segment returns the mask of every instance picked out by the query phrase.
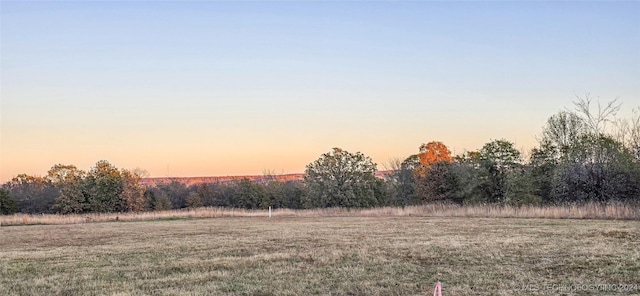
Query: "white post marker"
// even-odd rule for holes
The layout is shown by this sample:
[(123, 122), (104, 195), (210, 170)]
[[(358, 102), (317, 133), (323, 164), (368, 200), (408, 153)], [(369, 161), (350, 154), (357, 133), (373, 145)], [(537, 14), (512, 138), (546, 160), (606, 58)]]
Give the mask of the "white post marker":
[(270, 205), (269, 207), (269, 218), (271, 218), (272, 214), (272, 209)]

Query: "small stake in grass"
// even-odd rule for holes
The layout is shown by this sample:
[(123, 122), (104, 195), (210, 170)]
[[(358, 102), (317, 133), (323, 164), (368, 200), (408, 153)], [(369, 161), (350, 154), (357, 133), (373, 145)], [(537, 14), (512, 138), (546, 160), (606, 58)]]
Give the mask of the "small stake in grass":
[(272, 214), (272, 209), (270, 205), (269, 207), (269, 218), (271, 218)]
[(434, 294), (432, 295), (437, 296), (442, 296), (441, 291), (441, 283), (439, 282), (438, 281), (435, 287)]

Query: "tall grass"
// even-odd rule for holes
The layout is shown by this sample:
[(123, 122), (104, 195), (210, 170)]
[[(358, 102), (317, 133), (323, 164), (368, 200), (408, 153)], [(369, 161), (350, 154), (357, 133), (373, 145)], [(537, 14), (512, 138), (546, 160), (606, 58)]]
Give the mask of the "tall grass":
[[(297, 210), (287, 209), (275, 209), (272, 213), (273, 217), (382, 217), (405, 216), (461, 217), (512, 218), (584, 219), (640, 220), (640, 206), (621, 203), (597, 203), (575, 204), (560, 206), (523, 206), (519, 207), (503, 205), (464, 205), (437, 203), (418, 206), (398, 207), (387, 207), (363, 209), (331, 208)], [(251, 210), (230, 208), (208, 207), (202, 208), (134, 213), (101, 213), (62, 215), (56, 214), (37, 214), (33, 215), (19, 214), (0, 216), (0, 226), (17, 225), (63, 224), (70, 224), (100, 222), (140, 221), (176, 219), (239, 217), (268, 217), (268, 210)]]

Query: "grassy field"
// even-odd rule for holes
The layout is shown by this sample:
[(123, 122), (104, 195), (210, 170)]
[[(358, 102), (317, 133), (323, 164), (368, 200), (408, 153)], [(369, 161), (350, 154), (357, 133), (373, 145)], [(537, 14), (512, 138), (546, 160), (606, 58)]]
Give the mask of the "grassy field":
[(150, 221), (0, 227), (0, 295), (432, 295), (435, 282), (442, 281), (444, 295), (640, 295), (640, 221), (548, 219), (414, 217), (388, 217), (242, 217), (203, 219), (173, 219)]

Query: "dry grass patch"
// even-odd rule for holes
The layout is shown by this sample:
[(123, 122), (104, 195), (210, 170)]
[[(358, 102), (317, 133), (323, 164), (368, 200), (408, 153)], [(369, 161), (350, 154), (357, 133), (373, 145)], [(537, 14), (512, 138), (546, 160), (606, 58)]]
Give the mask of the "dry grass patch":
[[(557, 293), (567, 295), (640, 295), (640, 221), (465, 218), (389, 217), (349, 217), (281, 218), (230, 218), (122, 223), (99, 223), (68, 225), (45, 225), (26, 227), (2, 227), (0, 243), (0, 295), (366, 295), (427, 295), (437, 281), (443, 282), (443, 295), (547, 295)], [(588, 288), (597, 284), (630, 285), (631, 289), (598, 291)], [(572, 286), (580, 289), (563, 293), (559, 288)]]
[[(277, 209), (272, 212), (273, 217), (396, 217), (413, 216), (458, 217), (514, 218), (587, 219), (640, 220), (640, 205), (620, 203), (593, 203), (558, 206), (524, 206), (520, 207), (501, 205), (482, 205), (462, 206), (455, 204), (440, 204), (436, 203), (419, 206), (399, 207), (388, 207), (364, 209), (330, 208), (301, 210)], [(238, 217), (268, 217), (268, 210), (252, 210), (229, 208), (202, 207), (204, 208), (133, 213), (102, 213), (75, 215), (57, 215), (53, 214), (29, 215), (20, 214), (5, 216), (0, 215), (0, 226), (17, 225), (74, 224), (82, 223), (163, 220)]]

